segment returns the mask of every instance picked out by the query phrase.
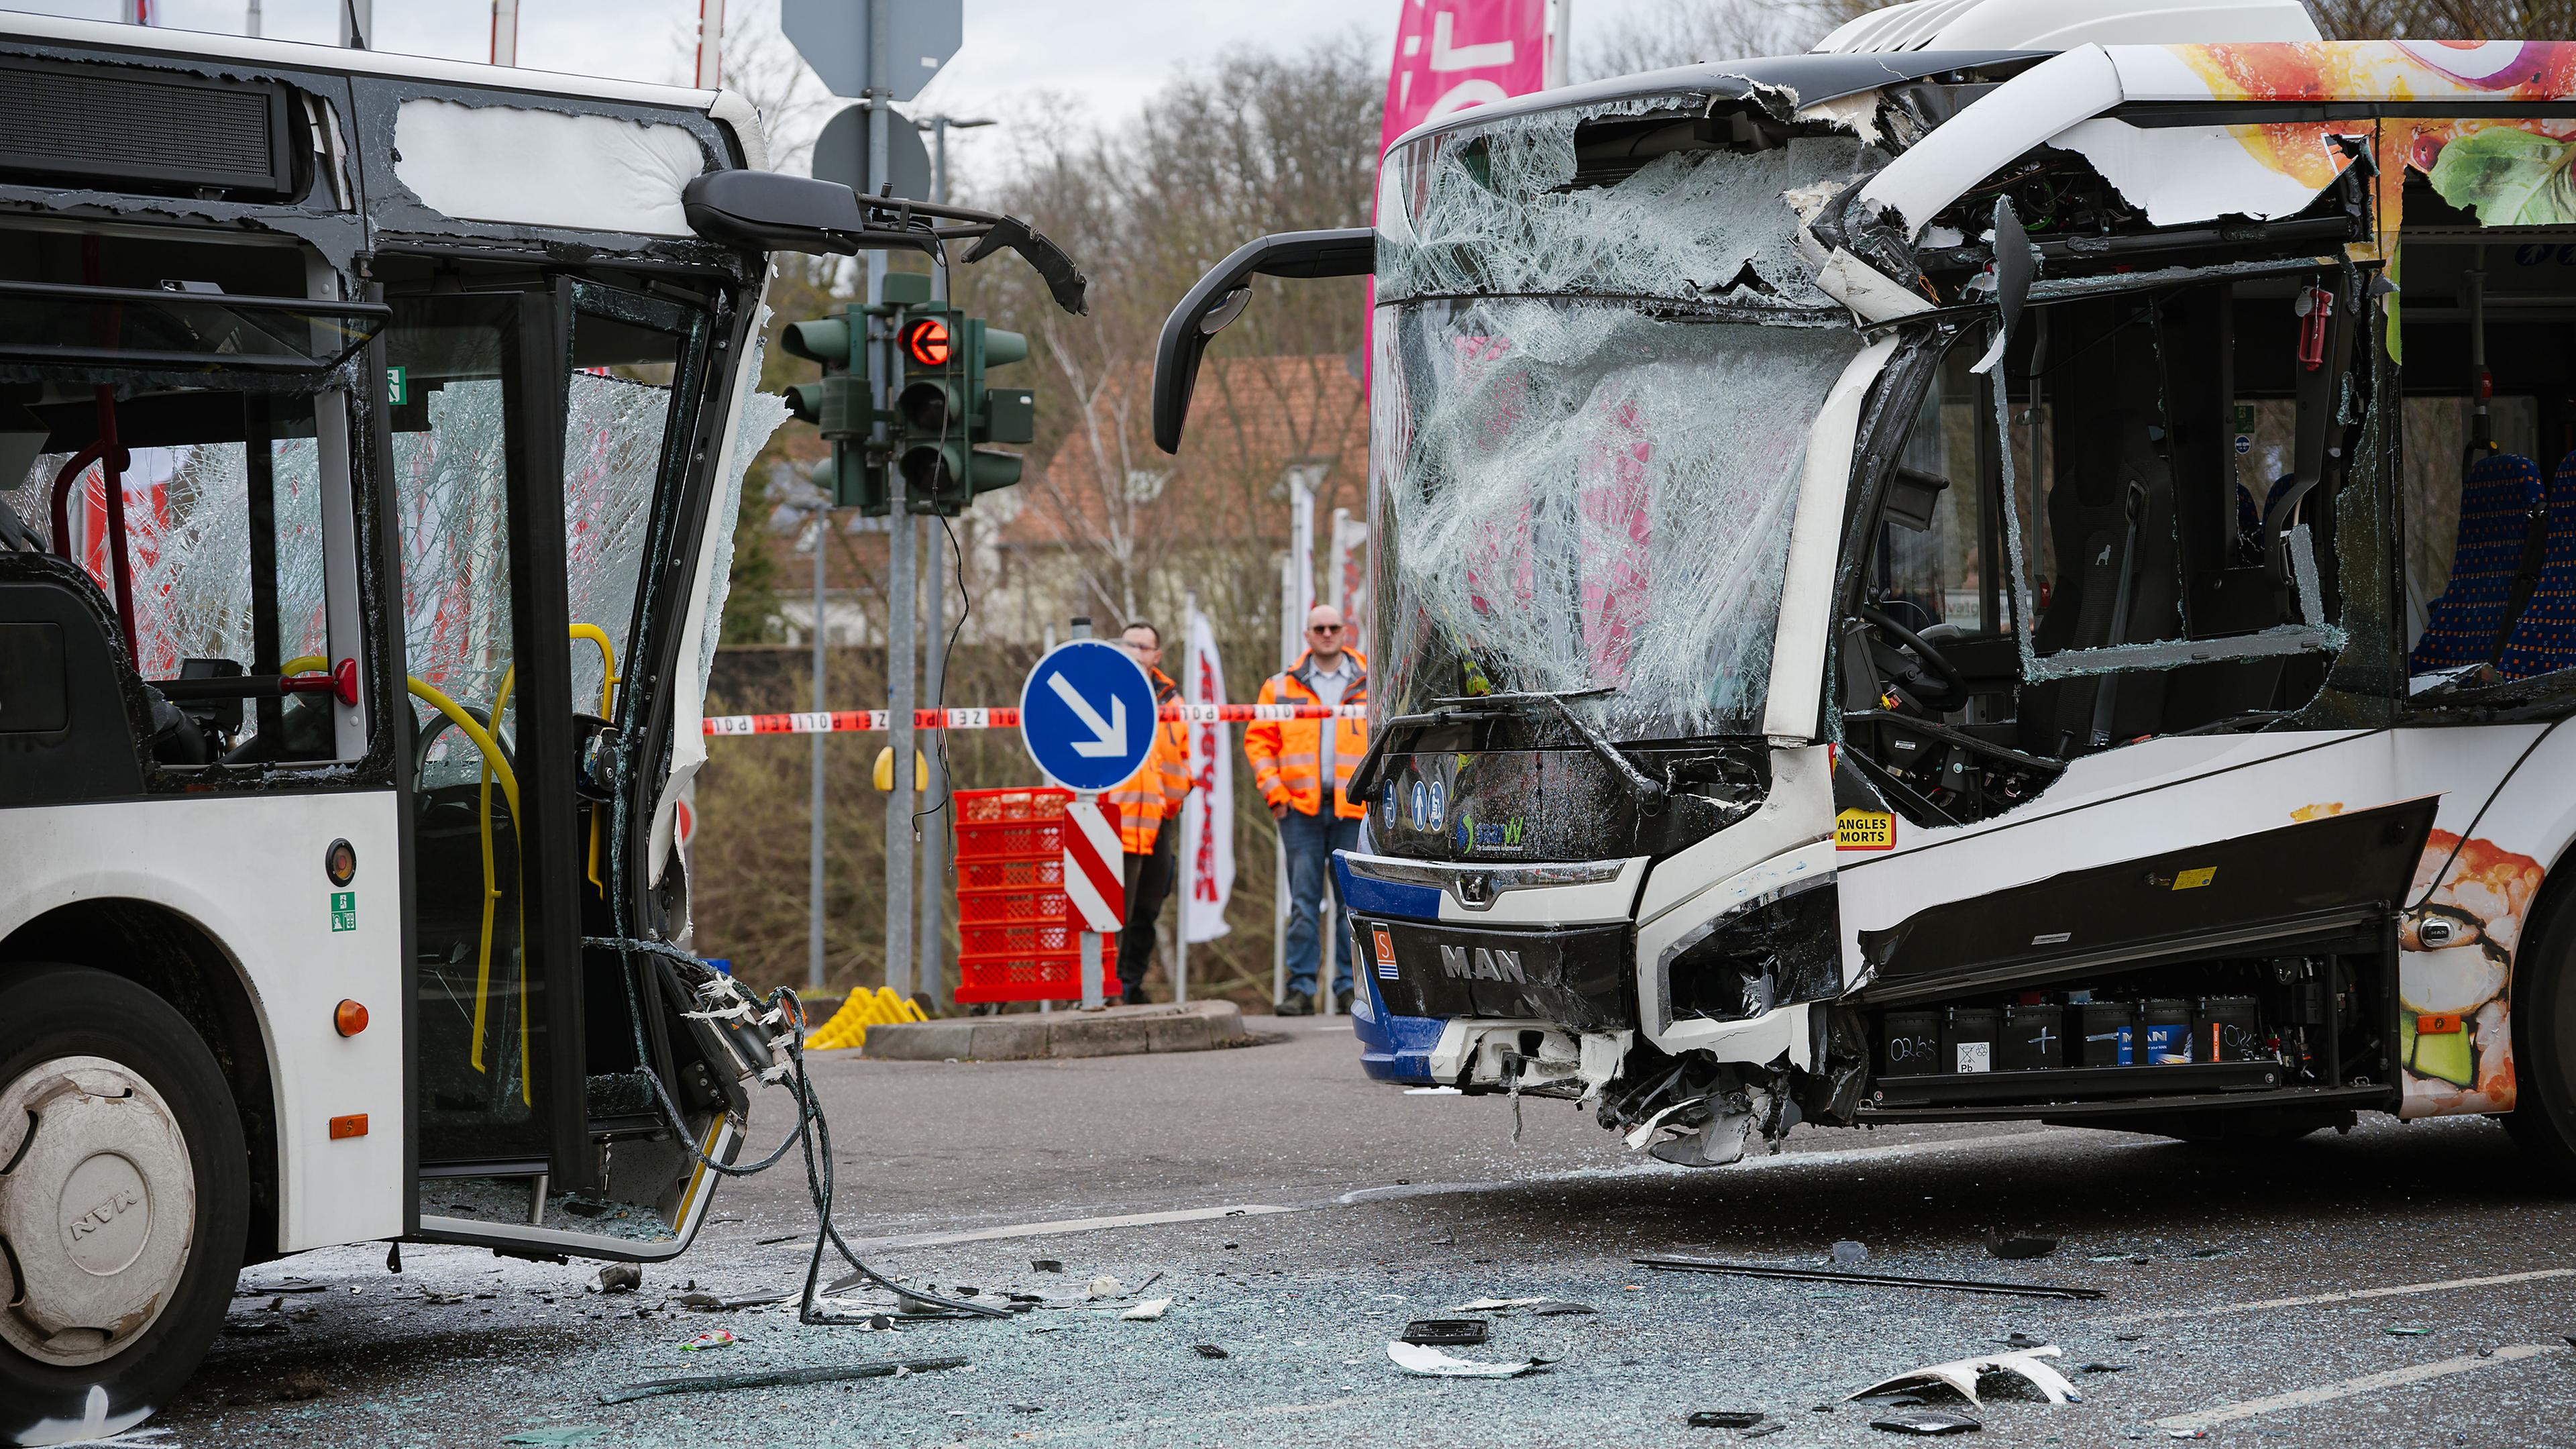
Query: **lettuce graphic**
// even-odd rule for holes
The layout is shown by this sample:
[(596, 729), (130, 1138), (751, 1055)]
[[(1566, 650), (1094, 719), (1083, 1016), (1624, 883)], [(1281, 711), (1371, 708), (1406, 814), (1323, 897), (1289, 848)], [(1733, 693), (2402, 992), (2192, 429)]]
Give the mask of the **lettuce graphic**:
[(2490, 127), (2455, 139), (2443, 148), (2428, 178), (2438, 194), (2451, 205), (2476, 212), (2483, 226), (2576, 224), (2576, 184), (2571, 184), (2570, 161), (2576, 158), (2576, 144), (2508, 127)]

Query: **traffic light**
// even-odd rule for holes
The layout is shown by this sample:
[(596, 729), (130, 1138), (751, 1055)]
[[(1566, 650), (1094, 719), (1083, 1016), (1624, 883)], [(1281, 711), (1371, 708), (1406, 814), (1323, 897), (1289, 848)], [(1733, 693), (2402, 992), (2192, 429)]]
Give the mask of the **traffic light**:
[(890, 513), (891, 498), (883, 464), (870, 462), (868, 441), (876, 420), (869, 396), (866, 319), (862, 308), (850, 307), (840, 315), (791, 323), (782, 331), (781, 346), (792, 355), (819, 363), (824, 374), (820, 382), (790, 386), (786, 395), (791, 416), (813, 424), (832, 447), (832, 457), (813, 471), (813, 482), (829, 491), (837, 507), (856, 507), (871, 517)]
[(1022, 334), (999, 330), (941, 303), (925, 302), (906, 307), (898, 320), (895, 339), (907, 382), (896, 398), (896, 473), (903, 481), (907, 512), (956, 516), (979, 494), (1018, 484), (1024, 468), (1021, 456), (985, 445), (997, 442), (1028, 443), (1034, 436), (1033, 393), (1019, 388), (991, 389), (985, 383), (988, 368), (1025, 360), (1029, 350)]

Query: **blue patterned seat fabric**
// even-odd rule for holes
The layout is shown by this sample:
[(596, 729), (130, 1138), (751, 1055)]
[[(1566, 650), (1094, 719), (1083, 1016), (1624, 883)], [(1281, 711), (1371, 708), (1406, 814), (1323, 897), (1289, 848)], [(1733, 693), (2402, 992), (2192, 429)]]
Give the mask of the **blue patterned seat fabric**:
[(2498, 671), (2511, 678), (2522, 678), (2576, 667), (2576, 452), (2571, 452), (2559, 465), (2550, 483), (2547, 533), (2544, 562), (2535, 587), (2498, 660)]
[[(2541, 504), (2542, 488), (2538, 464), (2517, 454), (2494, 453), (2469, 467), (2463, 489), (2452, 569), (2445, 591), (2429, 606), (2427, 628), (2410, 655), (2410, 674), (2493, 662), (2497, 645), (2508, 624), (2514, 588), (2522, 567), (2533, 513)], [(2569, 588), (2576, 591), (2576, 577), (2570, 577)]]

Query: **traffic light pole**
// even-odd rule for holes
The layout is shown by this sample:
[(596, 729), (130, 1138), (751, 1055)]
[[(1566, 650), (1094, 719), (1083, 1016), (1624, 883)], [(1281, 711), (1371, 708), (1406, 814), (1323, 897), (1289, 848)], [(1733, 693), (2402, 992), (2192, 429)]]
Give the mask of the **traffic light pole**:
[[(892, 763), (885, 832), (885, 983), (906, 998), (914, 993), (912, 934), (914, 907), (914, 733), (917, 597), (914, 523), (904, 510), (899, 484), (889, 526), (886, 646)], [(878, 1), (865, 5), (868, 40), (867, 113), (868, 178), (890, 176), (892, 5)], [(874, 408), (884, 413), (898, 389), (893, 372), (899, 361), (888, 327), (871, 326), (871, 343), (877, 365), (870, 369)], [(867, 252), (869, 305), (882, 303), (887, 265), (883, 250)], [(873, 431), (882, 444), (888, 435), (882, 422)]]
[[(812, 742), (810, 792), (808, 985), (819, 991), (825, 984), (826, 811), (826, 736), (817, 733)], [(813, 708), (819, 713), (830, 708), (826, 692), (827, 634), (826, 630), (828, 546), (832, 527), (827, 497), (812, 515), (814, 558), (813, 616), (811, 626)]]

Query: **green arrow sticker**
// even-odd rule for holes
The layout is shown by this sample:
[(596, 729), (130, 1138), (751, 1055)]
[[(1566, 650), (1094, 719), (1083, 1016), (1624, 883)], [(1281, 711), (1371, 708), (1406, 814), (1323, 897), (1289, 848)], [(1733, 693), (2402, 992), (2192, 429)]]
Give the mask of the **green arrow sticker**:
[(398, 407), (408, 405), (407, 367), (401, 366), (390, 366), (386, 368), (387, 378), (387, 397), (389, 405)]
[(330, 893), (331, 930), (336, 933), (357, 930), (356, 896), (354, 891)]

